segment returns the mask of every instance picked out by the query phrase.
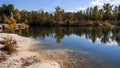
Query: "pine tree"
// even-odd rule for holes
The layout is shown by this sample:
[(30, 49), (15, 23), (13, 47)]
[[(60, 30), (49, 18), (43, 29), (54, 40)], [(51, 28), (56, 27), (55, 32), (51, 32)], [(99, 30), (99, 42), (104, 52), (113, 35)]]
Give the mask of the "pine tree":
[(113, 20), (117, 20), (118, 16), (118, 7), (116, 5), (114, 9), (113, 8), (113, 13), (112, 18)]
[(120, 20), (120, 6), (119, 4), (118, 16), (118, 20)]

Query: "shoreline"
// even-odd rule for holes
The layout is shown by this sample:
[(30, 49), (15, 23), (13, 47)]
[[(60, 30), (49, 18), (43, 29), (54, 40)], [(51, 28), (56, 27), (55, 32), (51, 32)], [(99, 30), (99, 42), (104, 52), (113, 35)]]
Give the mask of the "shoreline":
[[(86, 51), (77, 51), (66, 49), (51, 49), (53, 50), (49, 49), (42, 49), (44, 48), (42, 44), (43, 43), (42, 41), (38, 41), (34, 39), (20, 36), (16, 34), (0, 33), (0, 41), (4, 39), (1, 38), (7, 38), (8, 36), (13, 37), (11, 38), (17, 41), (17, 45), (15, 46), (17, 51), (11, 54), (7, 53), (9, 52), (3, 51), (1, 49), (4, 45), (2, 45), (0, 44), (0, 68), (77, 68), (81, 67), (83, 68), (87, 68), (91, 67), (92, 68), (96, 68), (96, 66), (100, 66), (97, 68), (110, 68), (114, 67), (112, 65), (107, 63), (103, 61), (105, 59), (103, 58), (102, 58)], [(39, 46), (41, 47), (38, 47)]]
[(12, 39), (16, 40), (17, 44), (15, 47), (17, 51), (15, 53), (9, 54), (5, 51), (2, 51), (1, 48), (5, 45), (0, 44), (0, 61), (1, 59), (0, 64), (0, 68), (61, 68), (60, 64), (58, 62), (51, 60), (49, 60), (38, 58), (41, 57), (40, 54), (39, 55), (36, 51), (35, 53), (34, 47), (35, 43), (38, 43), (33, 39), (24, 37), (14, 34), (0, 33), (0, 41), (3, 41), (2, 37), (3, 38), (12, 37)]

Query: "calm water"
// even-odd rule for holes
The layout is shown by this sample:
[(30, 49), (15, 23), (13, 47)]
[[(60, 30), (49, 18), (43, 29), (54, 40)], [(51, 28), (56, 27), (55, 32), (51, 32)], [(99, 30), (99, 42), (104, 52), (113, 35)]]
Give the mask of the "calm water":
[[(38, 27), (31, 27), (30, 29), (18, 31), (16, 32), (20, 35), (30, 37), (36, 39), (38, 41), (40, 41), (40, 45), (37, 45), (38, 50), (48, 50), (52, 52), (53, 50), (57, 50), (52, 54), (54, 57), (54, 53), (57, 52), (56, 58), (58, 54), (59, 58), (59, 59), (64, 60), (68, 59), (74, 59), (72, 60), (69, 60), (69, 61), (68, 65), (72, 68), (81, 68), (78, 66), (82, 66), (79, 64), (83, 63), (84, 62), (76, 62), (75, 65), (73, 64), (69, 64), (71, 61), (72, 63), (75, 59), (80, 60), (79, 57), (84, 58), (89, 64), (89, 66), (87, 67), (83, 66), (85, 68), (94, 68), (95, 66), (94, 67), (95, 63), (97, 68), (120, 68), (120, 27), (58, 27), (51, 27), (47, 28), (43, 27), (42, 28)], [(56, 51), (58, 50), (62, 52), (64, 51), (67, 52), (68, 57), (66, 59), (66, 54), (59, 54), (61, 53)], [(62, 58), (59, 57), (61, 56)], [(78, 64), (76, 63), (80, 63)], [(55, 60), (55, 57), (54, 58)], [(90, 66), (91, 64), (91, 67)], [(72, 66), (74, 67), (71, 67)]]

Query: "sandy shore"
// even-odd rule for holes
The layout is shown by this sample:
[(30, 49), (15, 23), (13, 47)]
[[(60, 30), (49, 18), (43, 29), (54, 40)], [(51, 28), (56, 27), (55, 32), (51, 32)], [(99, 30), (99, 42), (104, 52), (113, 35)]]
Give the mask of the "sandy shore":
[[(55, 61), (42, 59), (41, 58), (40, 59), (41, 55), (34, 51), (33, 45), (38, 42), (35, 41), (35, 40), (28, 38), (19, 36), (15, 34), (12, 34), (0, 33), (0, 41), (1, 41), (5, 40), (3, 38), (13, 37), (11, 38), (17, 41), (17, 45), (15, 47), (17, 51), (15, 53), (9, 54), (7, 54), (9, 53), (1, 50), (0, 51), (0, 68), (60, 68), (60, 64), (59, 63)], [(0, 44), (0, 50), (3, 46), (4, 48), (4, 45)]]

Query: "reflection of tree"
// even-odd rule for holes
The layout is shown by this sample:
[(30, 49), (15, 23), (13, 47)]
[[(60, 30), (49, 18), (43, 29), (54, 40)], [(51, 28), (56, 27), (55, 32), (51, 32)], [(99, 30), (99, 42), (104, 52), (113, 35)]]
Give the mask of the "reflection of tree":
[(110, 42), (109, 41), (110, 36), (109, 38), (110, 35), (110, 28), (106, 27), (105, 26), (102, 30), (102, 34), (103, 32), (101, 42), (104, 43)]
[(112, 41), (116, 41), (119, 45), (120, 43), (120, 30), (119, 32), (120, 28), (118, 27), (111, 28), (109, 27), (61, 27), (57, 28), (53, 27), (32, 27), (32, 28), (25, 30), (20, 31), (19, 33), (25, 36), (25, 35), (34, 37), (35, 38), (41, 37), (44, 38), (47, 36), (49, 36), (55, 39), (56, 39), (57, 44), (58, 43), (62, 43), (61, 42), (65, 35), (70, 36), (68, 35), (74, 34), (79, 36), (83, 36), (83, 35), (87, 38), (85, 39), (90, 39), (93, 41), (91, 42), (96, 42), (97, 38), (99, 38), (101, 42), (102, 43), (106, 43), (110, 41), (111, 38)]
[(61, 39), (65, 37), (64, 36), (65, 34), (63, 33), (67, 31), (63, 28), (56, 28), (55, 32), (56, 36), (55, 34), (56, 41), (57, 43), (61, 43)]
[(120, 46), (120, 27), (115, 27), (117, 28), (112, 29), (112, 34), (113, 34), (111, 38), (113, 40), (115, 40)]

